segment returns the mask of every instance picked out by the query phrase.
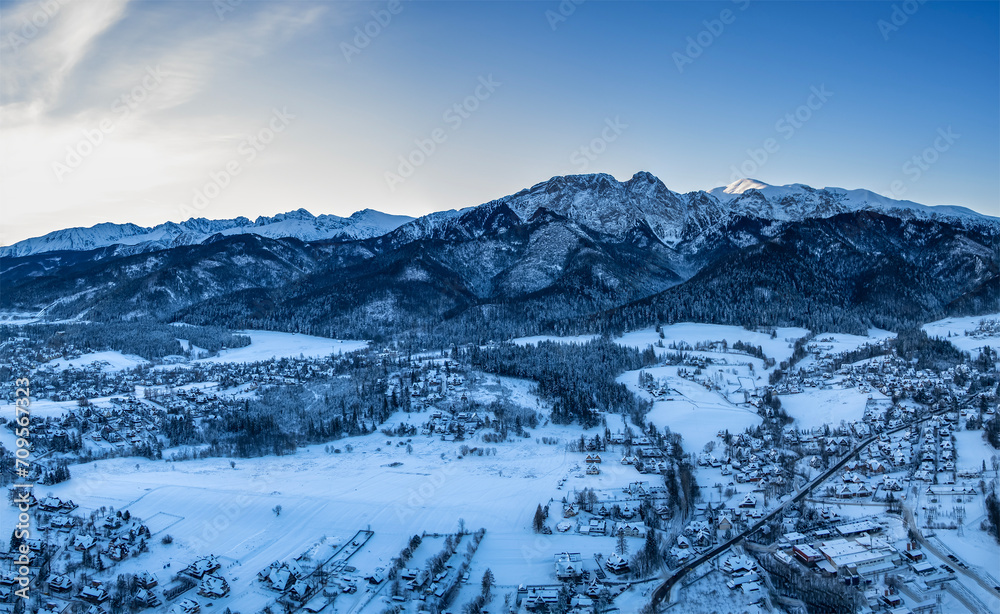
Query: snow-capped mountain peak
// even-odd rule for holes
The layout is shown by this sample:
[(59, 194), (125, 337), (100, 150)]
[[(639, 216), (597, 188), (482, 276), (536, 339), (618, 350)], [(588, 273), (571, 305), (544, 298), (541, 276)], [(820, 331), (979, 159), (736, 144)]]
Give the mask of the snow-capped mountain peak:
[(766, 184), (755, 179), (742, 179), (726, 186), (713, 189), (709, 193), (723, 203), (732, 213), (776, 220), (796, 220), (808, 218), (823, 218), (854, 211), (871, 211), (903, 219), (927, 219), (934, 218), (965, 225), (998, 224), (1000, 220), (960, 206), (929, 206), (906, 200), (897, 200), (866, 189), (847, 189), (834, 187), (816, 188), (800, 183), (779, 186)]
[(867, 190), (847, 190), (840, 188), (814, 188), (800, 183), (778, 186), (747, 178), (713, 190), (680, 194), (672, 191), (658, 178), (647, 172), (640, 172), (622, 182), (607, 174), (573, 175), (556, 177), (509, 196), (487, 203), (486, 208), (505, 204), (523, 221), (528, 221), (541, 207), (568, 218), (581, 225), (614, 236), (623, 237), (638, 226), (645, 225), (664, 243), (672, 246), (738, 216), (785, 222), (827, 217), (855, 211), (871, 211), (903, 219), (935, 219), (968, 226), (987, 225), (996, 228), (1000, 220), (962, 207), (921, 205), (910, 201), (892, 199)]
[[(770, 187), (770, 185), (751, 178), (744, 178), (733, 182), (722, 188), (722, 193), (727, 194), (742, 194), (748, 190), (752, 189), (759, 190)], [(714, 189), (713, 193), (717, 192)]]
[(54, 231), (43, 236), (24, 240), (0, 249), (0, 257), (17, 257), (56, 251), (82, 251), (118, 245), (118, 253), (139, 253), (180, 246), (204, 243), (211, 237), (241, 234), (254, 234), (271, 238), (295, 238), (305, 241), (317, 241), (331, 239), (353, 240), (380, 236), (412, 220), (409, 216), (387, 214), (369, 209), (359, 211), (346, 218), (325, 214), (316, 216), (302, 208), (268, 217), (263, 215), (252, 221), (243, 216), (226, 220), (211, 220), (203, 218), (191, 218), (182, 222), (166, 222), (153, 227), (143, 227), (132, 224), (103, 223), (87, 228), (78, 227)]
[(933, 207), (888, 198), (867, 190), (846, 190), (839, 188), (816, 189), (803, 184), (776, 186), (752, 179), (744, 179), (710, 191), (697, 191), (681, 194), (671, 190), (658, 178), (647, 172), (638, 172), (626, 181), (619, 181), (609, 174), (595, 174), (556, 176), (513, 194), (470, 208), (426, 215), (392, 233), (394, 243), (424, 238), (472, 237), (490, 231), (491, 225), (481, 223), (495, 214), (511, 213), (522, 223), (530, 223), (543, 211), (563, 217), (580, 226), (614, 238), (627, 240), (648, 229), (666, 246), (676, 249), (683, 245), (696, 250), (699, 239), (739, 218), (752, 218), (784, 223), (823, 218), (858, 211), (870, 211), (902, 219), (934, 219), (965, 227), (988, 227), (995, 233), (1000, 227), (1000, 220), (960, 207), (939, 206)]
[(476, 207), (430, 214), (417, 219), (365, 209), (346, 218), (327, 214), (316, 216), (303, 208), (251, 221), (244, 217), (227, 220), (190, 219), (179, 223), (167, 222), (148, 229), (132, 224), (99, 224), (90, 228), (69, 228), (0, 248), (0, 256), (14, 257), (63, 250), (88, 250), (117, 245), (116, 253), (135, 253), (201, 243), (210, 237), (250, 233), (271, 238), (296, 238), (307, 242), (334, 239), (348, 240), (378, 237), (400, 228), (396, 240), (435, 236), (465, 236), (472, 228), (463, 221), (506, 208), (522, 222), (528, 222), (542, 209), (604, 234), (623, 239), (638, 228), (646, 227), (667, 246), (675, 246), (739, 217), (785, 222), (827, 217), (857, 211), (870, 211), (903, 219), (936, 219), (967, 227), (1000, 227), (1000, 219), (957, 206), (930, 206), (886, 197), (865, 189), (815, 188), (799, 183), (778, 186), (747, 178), (710, 190), (681, 194), (671, 191), (658, 177), (643, 171), (622, 182), (607, 174), (557, 176), (516, 193)]

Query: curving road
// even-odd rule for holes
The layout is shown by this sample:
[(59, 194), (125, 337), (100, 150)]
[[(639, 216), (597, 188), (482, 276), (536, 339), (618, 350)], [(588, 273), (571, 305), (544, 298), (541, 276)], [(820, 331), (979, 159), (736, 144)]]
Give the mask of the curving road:
[[(778, 514), (782, 512), (789, 505), (800, 501), (808, 495), (811, 491), (831, 477), (838, 471), (852, 458), (876, 440), (880, 435), (872, 435), (860, 443), (833, 465), (801, 489), (787, 501), (770, 512), (758, 521), (738, 535), (705, 553), (672, 574), (653, 592), (652, 605), (656, 610), (665, 599), (669, 600), (670, 593), (674, 586), (688, 573), (702, 564), (721, 554), (740, 541), (753, 534)], [(937, 415), (947, 413), (948, 408), (931, 413), (920, 419), (895, 428), (883, 431), (887, 434), (892, 434), (915, 426)]]

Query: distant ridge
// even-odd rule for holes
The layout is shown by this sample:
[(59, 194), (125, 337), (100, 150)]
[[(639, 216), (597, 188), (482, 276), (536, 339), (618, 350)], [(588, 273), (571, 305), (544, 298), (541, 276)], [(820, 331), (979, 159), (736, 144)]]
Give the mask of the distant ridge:
[(216, 235), (254, 234), (271, 238), (296, 238), (306, 242), (332, 239), (351, 240), (380, 236), (414, 219), (408, 216), (386, 214), (369, 209), (359, 211), (346, 218), (327, 214), (316, 216), (302, 208), (270, 217), (262, 216), (253, 221), (245, 217), (222, 220), (210, 220), (203, 218), (192, 218), (181, 223), (168, 222), (152, 227), (143, 227), (132, 224), (103, 223), (87, 228), (77, 227), (54, 231), (40, 237), (26, 239), (0, 249), (0, 257), (18, 257), (57, 251), (83, 251), (118, 245), (122, 254), (147, 252), (174, 247), (199, 244)]
[(101, 223), (89, 228), (67, 228), (0, 248), (0, 257), (19, 257), (58, 251), (83, 251), (116, 246), (115, 254), (126, 255), (202, 243), (218, 235), (254, 234), (270, 238), (295, 238), (306, 241), (371, 239), (395, 232), (402, 239), (436, 236), (457, 228), (463, 215), (506, 207), (524, 223), (542, 208), (586, 226), (618, 237), (643, 221), (665, 245), (674, 245), (738, 216), (775, 221), (800, 221), (859, 211), (871, 211), (900, 219), (935, 219), (966, 227), (1000, 228), (1000, 219), (957, 206), (929, 206), (905, 200), (896, 200), (865, 189), (815, 188), (802, 184), (774, 186), (755, 179), (742, 179), (725, 186), (682, 194), (669, 190), (660, 179), (647, 172), (639, 172), (625, 182), (606, 174), (557, 176), (516, 193), (473, 208), (432, 213), (419, 218), (386, 214), (366, 208), (346, 218), (330, 215), (315, 216), (303, 208), (251, 221), (244, 217), (222, 220), (194, 218), (179, 223), (169, 222), (146, 228), (132, 224)]

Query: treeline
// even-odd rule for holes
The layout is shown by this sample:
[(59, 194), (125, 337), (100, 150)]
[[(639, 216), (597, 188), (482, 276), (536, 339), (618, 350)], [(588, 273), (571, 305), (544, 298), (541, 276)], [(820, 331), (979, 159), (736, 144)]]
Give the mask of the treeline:
[[(495, 419), (487, 425), (494, 429), (496, 433), (482, 433), (483, 443), (497, 443), (507, 441), (510, 436), (525, 437), (530, 436), (525, 427), (534, 428), (538, 426), (540, 414), (534, 410), (514, 404), (505, 399), (493, 400), (486, 409), (494, 414)], [(473, 403), (470, 406), (474, 412), (478, 403)]]
[(193, 345), (214, 353), (224, 348), (237, 348), (249, 345), (249, 336), (237, 334), (218, 326), (175, 326), (149, 320), (132, 322), (96, 322), (54, 325), (50, 324), (40, 324), (17, 327), (7, 326), (0, 327), (0, 340), (12, 337), (29, 337), (33, 348), (62, 352), (72, 349), (84, 351), (113, 351), (140, 356), (149, 360), (157, 360), (169, 355), (185, 354), (179, 339), (186, 339)]
[(534, 380), (538, 385), (539, 395), (553, 402), (552, 421), (562, 424), (577, 422), (586, 428), (596, 426), (601, 421), (597, 412), (625, 413), (633, 416), (633, 423), (640, 424), (648, 408), (647, 404), (638, 400), (625, 385), (615, 380), (624, 371), (640, 369), (657, 363), (652, 347), (642, 351), (617, 345), (606, 339), (598, 339), (585, 344), (567, 344), (549, 341), (523, 346), (507, 343), (482, 348), (474, 346), (463, 352), (473, 367), (490, 373)]
[(264, 388), (257, 398), (226, 403), (213, 419), (196, 420), (188, 411), (169, 414), (163, 424), (162, 431), (172, 445), (203, 446), (197, 456), (248, 457), (291, 454), (300, 446), (323, 443), (344, 437), (367, 434), (375, 431), (394, 412), (400, 409), (399, 401), (387, 394), (382, 367), (356, 362), (342, 361), (332, 377), (315, 383)]
[[(982, 270), (996, 269), (995, 249), (996, 231), (959, 233), (951, 226), (934, 222), (902, 221), (876, 214), (856, 213), (788, 225), (759, 244), (730, 252), (685, 282), (654, 295), (610, 311), (594, 320), (601, 331), (614, 332), (639, 328), (656, 323), (687, 321), (748, 326), (799, 326), (815, 331), (841, 332), (865, 335), (870, 327), (899, 331), (949, 315), (982, 313), (995, 304), (1000, 282), (996, 274), (984, 281)], [(970, 240), (987, 249), (977, 253), (964, 249)]]
[(984, 422), (984, 436), (989, 444), (995, 449), (1000, 450), (1000, 418), (994, 417)]
[[(768, 369), (775, 365), (775, 359), (766, 356), (761, 346), (757, 346), (737, 340), (732, 346), (734, 350), (743, 352), (749, 355), (762, 360), (764, 364), (764, 368)], [(772, 330), (772, 337), (775, 336)]]
[(739, 254), (740, 262), (727, 266), (717, 266), (704, 270), (688, 281), (649, 298), (609, 311), (594, 322), (601, 332), (618, 333), (659, 323), (668, 324), (687, 321), (742, 326), (751, 330), (766, 326), (794, 326), (815, 330), (864, 334), (873, 326), (893, 330), (912, 325), (926, 314), (922, 313), (910, 314), (898, 304), (890, 306), (883, 300), (877, 305), (855, 299), (856, 281), (846, 272), (822, 274), (814, 267), (797, 260), (791, 253), (780, 256), (772, 252), (775, 246)]
[(838, 369), (843, 365), (895, 353), (899, 357), (908, 361), (915, 361), (915, 368), (936, 371), (941, 371), (971, 361), (970, 355), (958, 349), (947, 340), (929, 336), (921, 329), (910, 328), (900, 331), (896, 337), (888, 339), (882, 344), (867, 344), (839, 355), (833, 361), (833, 368)]
[(779, 563), (769, 553), (755, 558), (769, 575), (773, 586), (780, 595), (800, 600), (806, 604), (808, 611), (822, 614), (857, 611), (862, 596), (857, 590), (846, 585), (838, 579), (818, 576), (797, 565), (786, 565)]
[(970, 355), (958, 349), (947, 340), (929, 337), (923, 329), (909, 329), (901, 331), (894, 340), (890, 340), (889, 344), (896, 352), (898, 356), (908, 361), (916, 360), (915, 368), (936, 371), (944, 370), (970, 361)]
[(997, 542), (1000, 543), (1000, 503), (995, 490), (991, 490), (985, 501), (987, 516), (984, 522), (986, 524), (988, 532), (993, 535)]

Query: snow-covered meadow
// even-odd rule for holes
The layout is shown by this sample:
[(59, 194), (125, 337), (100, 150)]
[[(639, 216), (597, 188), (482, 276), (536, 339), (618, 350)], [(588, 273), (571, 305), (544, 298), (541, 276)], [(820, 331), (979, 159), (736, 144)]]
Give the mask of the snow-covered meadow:
[[(463, 519), (468, 530), (487, 528), (486, 536), (469, 570), (477, 580), (488, 567), (496, 576), (498, 600), (521, 584), (554, 578), (553, 554), (565, 551), (580, 552), (593, 568), (595, 553), (610, 554), (616, 545), (613, 537), (591, 537), (574, 531), (539, 536), (530, 529), (536, 505), (551, 505), (550, 526), (562, 521), (561, 498), (574, 498), (574, 489), (595, 488), (600, 500), (611, 500), (639, 476), (632, 467), (619, 464), (611, 452), (599, 475), (584, 475), (584, 454), (567, 451), (566, 444), (579, 438), (580, 427), (548, 424), (532, 430), (532, 437), (493, 445), (496, 454), (461, 456), (459, 442), (443, 441), (439, 436), (389, 437), (380, 433), (342, 439), (329, 445), (299, 448), (294, 455), (233, 460), (217, 458), (179, 462), (133, 458), (111, 459), (72, 466), (72, 480), (42, 489), (38, 494), (74, 500), (83, 515), (104, 506), (128, 511), (148, 524), (154, 535), (150, 553), (120, 562), (115, 573), (134, 573), (147, 569), (168, 577), (203, 554), (218, 556), (233, 592), (213, 601), (216, 608), (256, 613), (275, 595), (262, 589), (254, 577), (271, 562), (291, 560), (319, 541), (339, 545), (362, 529), (371, 529), (375, 535), (350, 561), (360, 577), (390, 563), (413, 535), (455, 532)], [(532, 382), (485, 375), (473, 395), (481, 401), (500, 398), (547, 412), (547, 404), (531, 393)], [(394, 414), (383, 426), (423, 423), (427, 412)], [(380, 611), (386, 606), (381, 595), (358, 611)], [(342, 594), (339, 603), (363, 603), (364, 590), (353, 598)], [(464, 589), (457, 603), (474, 595), (475, 583)], [(640, 548), (640, 538), (629, 538), (633, 550)], [(165, 534), (174, 538), (171, 545), (159, 544)], [(554, 444), (538, 443), (543, 436), (558, 441)]]
[(1000, 313), (980, 316), (948, 318), (925, 324), (922, 328), (929, 336), (943, 338), (960, 350), (972, 353), (975, 358), (984, 346), (988, 346), (996, 352), (1000, 347), (1000, 328), (994, 326), (992, 332), (986, 334), (966, 335), (976, 330), (980, 323), (986, 321), (1000, 322)]
[(216, 356), (200, 359), (195, 362), (214, 363), (245, 363), (263, 361), (278, 358), (292, 358), (302, 356), (308, 358), (316, 358), (355, 351), (369, 346), (367, 341), (347, 340), (340, 340), (300, 334), (257, 330), (238, 331), (250, 337), (251, 342), (247, 347), (223, 350)]
[(80, 368), (92, 365), (107, 373), (132, 369), (149, 364), (147, 360), (139, 356), (123, 354), (116, 351), (102, 351), (84, 354), (78, 357), (70, 359), (55, 359), (42, 366), (54, 370), (63, 370), (73, 368)]

